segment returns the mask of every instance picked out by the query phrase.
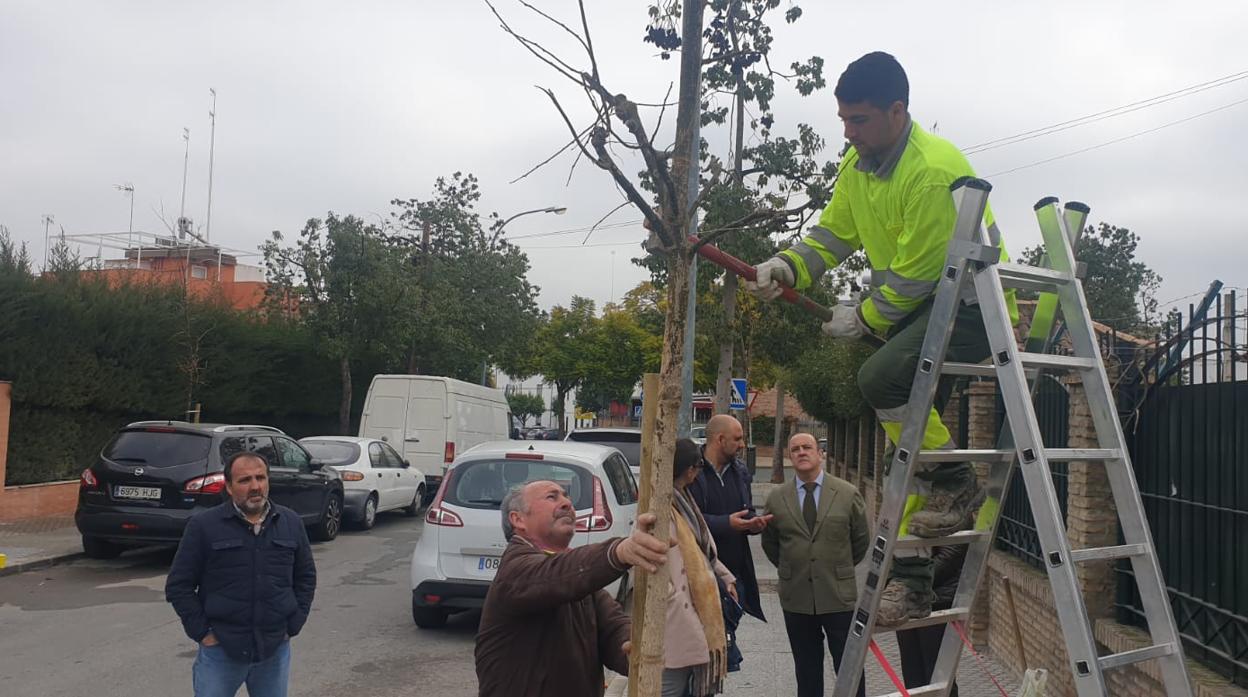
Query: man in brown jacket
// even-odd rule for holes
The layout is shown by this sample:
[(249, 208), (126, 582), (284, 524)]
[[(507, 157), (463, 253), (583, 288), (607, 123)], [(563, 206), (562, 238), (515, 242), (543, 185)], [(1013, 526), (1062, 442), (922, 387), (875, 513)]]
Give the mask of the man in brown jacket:
[[(822, 697), (824, 693), (824, 638), (839, 670), (856, 599), (857, 589), (854, 566), (864, 559), (870, 541), (863, 498), (852, 484), (825, 472), (817, 442), (811, 434), (799, 433), (790, 438), (787, 449), (797, 478), (775, 487), (767, 497), (765, 512), (775, 516), (762, 533), (761, 542), (767, 558), (778, 567), (780, 602), (793, 657), (799, 697)], [(858, 696), (865, 695), (864, 681), (860, 680)]]
[(501, 506), (504, 533), (509, 542), (486, 598), (477, 635), (475, 655), (480, 697), (542, 697), (553, 695), (572, 697), (600, 697), (604, 692), (603, 666), (627, 675), (631, 621), (616, 601), (603, 589), (633, 565), (650, 573), (666, 560), (668, 545), (649, 534), (655, 522), (653, 514), (642, 514), (630, 537), (569, 549), (575, 526), (575, 510), (561, 486), (551, 481), (535, 481), (507, 494)]

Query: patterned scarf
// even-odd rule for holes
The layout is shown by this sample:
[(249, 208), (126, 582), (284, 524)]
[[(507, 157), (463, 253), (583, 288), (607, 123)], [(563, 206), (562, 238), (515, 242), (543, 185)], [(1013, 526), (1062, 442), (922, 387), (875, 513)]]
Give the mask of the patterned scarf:
[[(710, 545), (711, 536), (704, 520), (687, 492), (679, 490), (674, 492), (673, 503), (677, 545), (683, 561), (695, 610), (703, 629), (709, 650), (709, 663), (693, 667), (692, 694), (698, 696), (712, 695), (722, 692), (724, 678), (727, 672), (726, 649), (726, 637), (717, 578), (714, 573), (712, 563), (715, 557)], [(690, 525), (691, 520), (696, 521), (697, 529)]]

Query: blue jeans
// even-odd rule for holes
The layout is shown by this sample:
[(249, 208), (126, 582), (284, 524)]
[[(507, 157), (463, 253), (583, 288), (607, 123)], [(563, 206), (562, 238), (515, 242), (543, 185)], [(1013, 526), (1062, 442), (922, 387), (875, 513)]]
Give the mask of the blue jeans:
[(289, 678), (290, 654), (289, 639), (280, 644), (274, 655), (260, 662), (241, 661), (231, 658), (220, 645), (206, 646), (201, 645), (193, 666), (194, 697), (235, 697), (241, 685), (246, 684), (250, 697), (286, 697)]

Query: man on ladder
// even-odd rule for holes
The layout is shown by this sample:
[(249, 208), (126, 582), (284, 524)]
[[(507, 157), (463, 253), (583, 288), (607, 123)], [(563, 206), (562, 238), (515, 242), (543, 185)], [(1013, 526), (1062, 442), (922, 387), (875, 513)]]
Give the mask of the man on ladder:
[[(835, 305), (833, 318), (822, 326), (826, 335), (854, 340), (872, 332), (886, 341), (863, 365), (857, 378), (861, 390), (893, 444), (897, 444), (937, 284), (944, 267), (957, 216), (949, 187), (957, 179), (975, 174), (964, 156), (951, 143), (921, 129), (908, 114), (908, 81), (902, 66), (889, 54), (873, 51), (850, 64), (838, 80), (835, 94), (849, 149), (842, 161), (833, 196), (816, 225), (802, 241), (756, 267), (757, 281), (746, 286), (763, 299), (772, 300), (781, 293), (780, 283), (800, 290), (808, 287), (826, 270), (863, 248), (872, 269), (872, 294), (859, 306)], [(930, 464), (915, 474), (916, 489), (907, 500), (899, 534), (938, 538), (967, 528), (984, 497), (970, 462)], [(933, 566), (926, 550), (898, 551), (875, 619), (878, 627), (894, 627), (931, 614)], [(992, 353), (972, 288), (957, 312), (947, 355), (948, 360), (977, 364)], [(943, 383), (923, 434), (923, 449), (955, 449), (955, 444), (939, 417), (952, 385)], [(992, 239), (1003, 247), (990, 210), (983, 217)], [(1012, 321), (1018, 322), (1013, 290), (1005, 292)]]

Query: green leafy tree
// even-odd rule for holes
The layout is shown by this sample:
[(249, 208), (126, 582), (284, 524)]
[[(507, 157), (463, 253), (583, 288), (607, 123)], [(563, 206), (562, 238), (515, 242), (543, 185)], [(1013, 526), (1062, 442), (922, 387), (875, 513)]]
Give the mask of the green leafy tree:
[[(1087, 270), (1083, 285), (1093, 319), (1122, 331), (1149, 334), (1155, 331), (1159, 322), (1156, 294), (1162, 280), (1160, 276), (1136, 257), (1140, 237), (1128, 229), (1102, 222), (1097, 226), (1088, 226), (1081, 237), (1076, 253), (1076, 259), (1086, 264)], [(1026, 249), (1021, 256), (1023, 263), (1038, 265), (1044, 253), (1042, 245)]]
[(507, 395), (509, 407), (513, 416), (519, 420), (521, 428), (525, 427), (529, 418), (539, 418), (546, 410), (545, 402), (541, 395), (528, 393), (512, 392)]
[(306, 323), (318, 339), (318, 350), (337, 362), (340, 381), (339, 433), (349, 433), (353, 388), (353, 363), (372, 351), (390, 354), (403, 339), (406, 323), (398, 319), (406, 314), (412, 300), (403, 257), (386, 242), (378, 228), (352, 216), (341, 217), (330, 212), (324, 220), (310, 218), (293, 244), (288, 244), (277, 230), (262, 248), (267, 271), (266, 303), (272, 314), (292, 313)]
[(611, 402), (628, 403), (647, 366), (657, 366), (661, 353), (661, 339), (645, 331), (628, 311), (608, 309), (596, 321), (583, 363), (585, 375), (577, 394), (577, 406), (584, 410), (599, 412), (607, 409)]
[(824, 422), (857, 418), (868, 413), (869, 408), (857, 384), (856, 376), (861, 365), (871, 353), (871, 348), (861, 342), (827, 340), (820, 343), (818, 347), (802, 354), (789, 369), (787, 381), (793, 394), (809, 414)]
[(555, 306), (551, 311), (548, 319), (537, 328), (532, 354), (532, 364), (535, 373), (539, 373), (555, 387), (555, 396), (552, 407), (559, 429), (564, 424), (567, 394), (583, 383), (588, 372), (587, 363), (591, 359), (596, 341), (596, 315), (594, 301), (580, 296), (574, 296), (567, 308)]
[(528, 282), (529, 260), (524, 253), (501, 236), (497, 214), (486, 225), (476, 208), (482, 194), (474, 175), (459, 173), (437, 179), (431, 199), (395, 199), (393, 217), (401, 232), (389, 238), (410, 259), (409, 280), (416, 296), (406, 326), (405, 369), (410, 373), (443, 375), (478, 381), (484, 365), (496, 365), (515, 378), (531, 375), (530, 352), (540, 316), (536, 303), (537, 288)]

